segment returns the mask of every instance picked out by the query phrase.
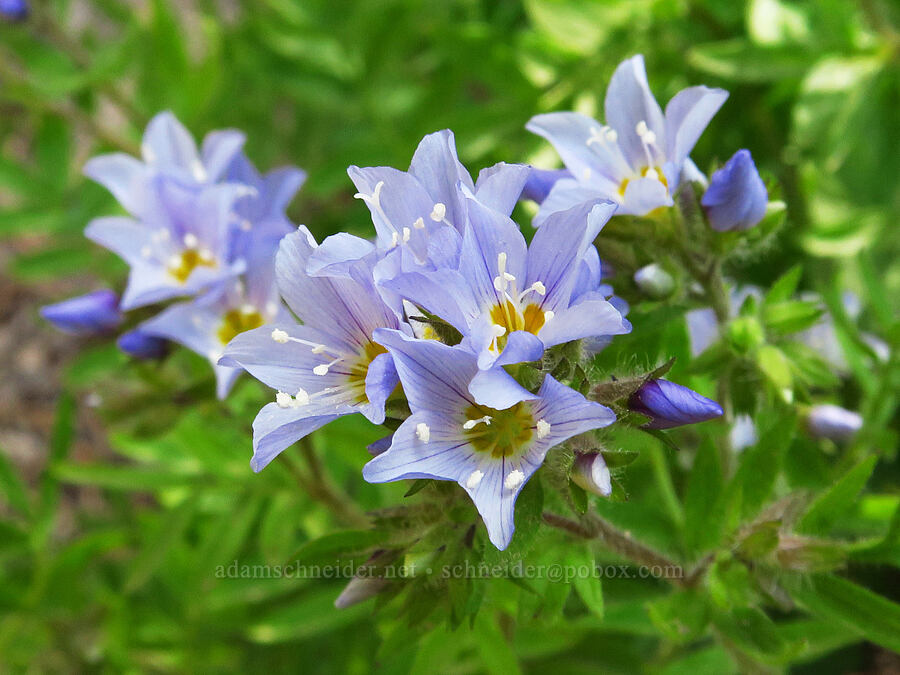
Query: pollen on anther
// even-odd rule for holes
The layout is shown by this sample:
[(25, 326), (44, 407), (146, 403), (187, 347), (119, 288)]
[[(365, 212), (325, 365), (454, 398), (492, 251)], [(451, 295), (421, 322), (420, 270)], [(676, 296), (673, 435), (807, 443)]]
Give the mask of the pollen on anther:
[(483, 478), (484, 474), (481, 470), (474, 470), (468, 477), (466, 481), (466, 487), (469, 489), (473, 489), (478, 486)]
[(430, 428), (425, 422), (421, 422), (416, 425), (415, 432), (418, 440), (424, 443), (428, 443), (430, 439)]
[(322, 376), (326, 375), (329, 371), (329, 365), (325, 364), (321, 364), (313, 367), (313, 373), (318, 376)]
[(542, 439), (546, 437), (550, 432), (551, 428), (551, 424), (543, 419), (539, 419), (536, 424), (536, 433), (538, 439)]
[(424, 221), (422, 217), (419, 217), (414, 221), (413, 226), (416, 229), (424, 229), (425, 225)]
[(507, 330), (504, 326), (497, 324), (492, 324), (492, 332), (495, 337), (501, 337), (506, 334)]
[(402, 231), (402, 242), (407, 243), (410, 239), (411, 235), (411, 231), (409, 227), (404, 227)]
[(524, 481), (525, 477), (524, 473), (516, 468), (507, 475), (504, 481), (504, 487), (508, 490), (514, 490), (521, 486)]
[(640, 120), (636, 125), (635, 130), (637, 135), (642, 138), (649, 132), (649, 128), (645, 120)]
[(304, 405), (308, 404), (310, 400), (310, 396), (304, 389), (300, 388), (297, 392), (295, 396), (295, 400), (294, 405)]
[(446, 205), (440, 202), (434, 204), (433, 212), (431, 212), (430, 217), (433, 221), (438, 222), (442, 221), (446, 214)]
[(463, 425), (464, 430), (470, 430), (480, 423), (484, 423), (486, 426), (490, 426), (491, 422), (491, 416), (485, 416), (480, 418), (467, 420)]
[(277, 343), (284, 344), (288, 342), (290, 338), (287, 332), (283, 330), (277, 328), (272, 330), (271, 334), (271, 338)]
[(399, 233), (395, 231), (392, 234), (390, 247), (393, 248), (399, 245)]
[(546, 294), (546, 287), (541, 281), (537, 281), (532, 284), (531, 288), (537, 293), (542, 296)]
[(548, 310), (544, 312), (544, 322), (547, 323), (553, 319), (556, 313), (551, 310)]
[(279, 391), (276, 395), (276, 402), (279, 408), (286, 409), (291, 407), (293, 403), (293, 400), (289, 393)]
[(185, 246), (190, 249), (193, 249), (197, 247), (199, 243), (199, 241), (195, 234), (191, 233), (186, 233), (183, 238), (183, 242)]

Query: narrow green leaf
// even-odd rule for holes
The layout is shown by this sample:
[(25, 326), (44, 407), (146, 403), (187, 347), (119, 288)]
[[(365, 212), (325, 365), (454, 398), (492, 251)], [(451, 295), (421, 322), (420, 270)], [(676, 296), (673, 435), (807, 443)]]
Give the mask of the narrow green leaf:
[(799, 532), (822, 535), (827, 534), (832, 524), (849, 509), (864, 487), (871, 475), (878, 458), (873, 455), (866, 458), (843, 476), (829, 489), (818, 497), (812, 504), (797, 526)]

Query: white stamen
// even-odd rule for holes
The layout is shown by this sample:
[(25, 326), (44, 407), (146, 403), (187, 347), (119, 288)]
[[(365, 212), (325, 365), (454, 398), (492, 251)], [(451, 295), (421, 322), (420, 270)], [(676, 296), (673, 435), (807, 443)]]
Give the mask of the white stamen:
[(484, 423), (486, 426), (490, 426), (492, 417), (486, 415), (486, 416), (480, 418), (467, 420), (463, 425), (464, 430), (470, 430), (480, 423)]
[(547, 422), (543, 419), (539, 419), (536, 424), (536, 431), (538, 440), (545, 438), (550, 432), (551, 428), (551, 424)]
[(287, 343), (290, 339), (290, 337), (286, 331), (277, 328), (272, 330), (271, 335), (272, 339), (276, 342), (282, 344)]
[(146, 144), (142, 144), (141, 150), (143, 157), (147, 163), (155, 163), (156, 159), (156, 154), (150, 146)]
[(207, 176), (206, 170), (202, 163), (198, 160), (193, 160), (191, 167), (192, 171), (196, 179), (201, 181), (206, 180)]
[(416, 229), (424, 229), (425, 225), (424, 221), (422, 217), (419, 217), (414, 221), (413, 226)]
[(504, 481), (504, 487), (508, 490), (515, 490), (524, 483), (525, 476), (523, 472), (517, 469), (515, 469), (507, 475)]
[(506, 268), (507, 261), (508, 257), (506, 252), (499, 253), (497, 258), (498, 260), (498, 271), (501, 276), (503, 276), (505, 272)]
[(520, 298), (532, 291), (542, 296), (546, 295), (546, 288), (544, 284), (540, 281), (536, 281), (528, 288), (523, 291)]
[(589, 167), (585, 167), (582, 172), (583, 178), (584, 180), (588, 180), (591, 178), (592, 172), (590, 168)]
[(652, 130), (648, 130), (642, 137), (642, 141), (647, 145), (653, 145), (656, 141), (656, 134)]
[(446, 205), (440, 202), (434, 204), (433, 212), (431, 212), (430, 217), (434, 222), (441, 222), (444, 218), (446, 214)]
[(257, 312), (256, 308), (253, 304), (245, 303), (240, 308), (240, 313), (247, 315), (253, 314)]
[(199, 257), (203, 262), (208, 263), (212, 262), (215, 259), (211, 250), (207, 248), (202, 248), (198, 253)]
[(308, 404), (310, 400), (310, 395), (302, 388), (298, 390), (298, 391), (295, 397), (294, 406), (299, 406)]
[(481, 470), (476, 470), (471, 473), (467, 479), (466, 484), (467, 489), (473, 489), (478, 486), (483, 478), (484, 474)]
[(415, 432), (418, 440), (424, 443), (428, 443), (430, 439), (430, 428), (426, 423), (422, 422), (416, 425)]
[(278, 313), (279, 304), (273, 301), (268, 301), (265, 308), (266, 310), (266, 314), (271, 317)]
[(498, 276), (493, 279), (493, 284), (495, 288), (498, 292), (505, 293), (508, 283), (503, 276)]
[(648, 168), (643, 177), (648, 178), (654, 180), (659, 180), (659, 175), (656, 170), (652, 168)]
[(606, 126), (603, 129), (606, 140), (612, 143), (618, 142), (617, 141), (618, 136), (616, 131), (610, 127)]
[(405, 243), (409, 241), (411, 236), (411, 232), (410, 228), (406, 227), (404, 227), (402, 231), (402, 239), (403, 243)]
[(190, 249), (198, 248), (199, 241), (195, 234), (191, 233), (186, 233), (183, 237), (183, 242), (185, 246)]
[(649, 131), (649, 128), (645, 120), (640, 120), (636, 125), (635, 130), (637, 135), (642, 139), (644, 138)]
[(276, 402), (279, 408), (286, 409), (292, 407), (293, 403), (292, 397), (288, 394), (284, 392), (279, 391), (276, 395)]
[(327, 351), (327, 347), (322, 344), (318, 344), (313, 346), (311, 350), (313, 354), (319, 354), (323, 353)]
[(180, 267), (182, 263), (181, 257), (174, 254), (169, 257), (168, 262), (168, 266), (176, 269)]
[(320, 364), (313, 368), (313, 373), (318, 376), (323, 376), (327, 374), (330, 366), (326, 364)]
[(516, 280), (515, 276), (507, 272), (503, 272), (503, 277), (506, 281), (511, 282)]
[(495, 338), (499, 338), (506, 334), (507, 330), (504, 326), (497, 324), (492, 324), (492, 332)]
[(393, 248), (399, 245), (399, 233), (395, 231), (392, 234), (390, 248)]
[(159, 243), (168, 240), (170, 236), (168, 229), (160, 228), (154, 232), (151, 236), (151, 240), (155, 243)]
[(548, 310), (544, 312), (544, 322), (547, 323), (553, 319), (555, 315), (554, 311)]

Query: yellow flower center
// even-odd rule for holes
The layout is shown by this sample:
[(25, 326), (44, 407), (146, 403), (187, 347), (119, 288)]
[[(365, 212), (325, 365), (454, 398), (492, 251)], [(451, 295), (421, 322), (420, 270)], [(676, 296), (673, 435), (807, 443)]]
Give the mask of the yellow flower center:
[(492, 323), (505, 329), (505, 334), (497, 338), (497, 352), (502, 351), (505, 346), (507, 337), (512, 331), (521, 330), (537, 335), (546, 322), (545, 313), (539, 305), (532, 303), (525, 306), (524, 310), (520, 310), (511, 300), (507, 299), (504, 303), (493, 307), (490, 312)]
[(202, 266), (213, 268), (216, 266), (215, 259), (208, 255), (204, 255), (198, 250), (194, 248), (188, 248), (179, 255), (175, 256), (175, 260), (167, 266), (168, 271), (179, 283), (184, 284), (188, 279), (195, 268)]
[(349, 368), (348, 381), (351, 387), (357, 394), (355, 402), (359, 404), (369, 403), (365, 390), (366, 377), (368, 372), (369, 367), (374, 359), (378, 356), (388, 352), (383, 346), (373, 342), (369, 342), (364, 348), (359, 357)]
[(464, 427), (463, 436), (479, 452), (490, 453), (493, 458), (509, 457), (521, 454), (531, 440), (534, 433), (535, 423), (531, 409), (526, 402), (521, 402), (510, 408), (503, 410), (497, 410), (486, 406), (474, 405), (468, 407), (465, 412), (467, 420), (477, 421), (474, 425), (467, 423), (471, 428)]
[(217, 337), (223, 345), (228, 344), (235, 336), (246, 331), (262, 326), (264, 322), (262, 315), (254, 308), (245, 307), (247, 308), (231, 309), (224, 315), (217, 331)]
[[(662, 183), (664, 187), (668, 190), (668, 184), (664, 173), (661, 168), (648, 167), (641, 169), (639, 177), (649, 177), (657, 180)], [(631, 178), (625, 178), (619, 186), (618, 192), (621, 198), (624, 198), (626, 190)]]

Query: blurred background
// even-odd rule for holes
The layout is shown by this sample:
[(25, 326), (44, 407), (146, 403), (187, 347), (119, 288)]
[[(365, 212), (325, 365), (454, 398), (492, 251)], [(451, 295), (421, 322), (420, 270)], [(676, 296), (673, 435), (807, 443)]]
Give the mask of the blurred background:
[[(369, 235), (372, 223), (345, 173), (348, 164), (406, 167), (421, 136), (444, 127), (454, 129), (462, 161), (473, 171), (501, 160), (556, 167), (553, 149), (523, 128), (533, 113), (574, 109), (599, 117), (608, 78), (621, 59), (643, 52), (651, 86), (661, 103), (685, 86), (702, 83), (732, 92), (691, 155), (703, 170), (745, 146), (787, 205), (788, 221), (765, 255), (745, 261), (742, 281), (765, 286), (802, 260), (805, 288), (819, 292), (833, 308), (848, 289), (862, 299), (860, 322), (876, 328), (894, 324), (900, 292), (900, 75), (900, 6), (889, 0), (617, 0), (362, 0), (177, 0), (31, 0), (27, 19), (0, 21), (0, 659), (13, 672), (252, 672), (367, 673), (376, 659), (387, 672), (542, 672), (551, 665), (558, 672), (729, 672), (736, 668), (719, 647), (679, 655), (642, 612), (659, 583), (607, 582), (607, 619), (540, 613), (519, 623), (510, 649), (495, 622), (453, 632), (373, 613), (371, 605), (332, 609), (342, 581), (216, 578), (215, 568), (232, 562), (281, 564), (306, 543), (341, 526), (360, 527), (362, 510), (397, 504), (408, 485), (368, 486), (359, 477), (365, 446), (380, 434), (359, 419), (343, 419), (317, 434), (309, 451), (324, 461), (324, 479), (293, 455), (257, 476), (249, 473), (250, 423), (263, 395), (258, 383), (244, 380), (226, 403), (214, 402), (212, 376), (205, 361), (179, 348), (162, 365), (131, 362), (108, 342), (79, 340), (56, 333), (36, 316), (40, 305), (105, 286), (122, 289), (126, 271), (122, 262), (81, 235), (90, 218), (119, 211), (112, 197), (80, 174), (86, 158), (105, 151), (137, 152), (143, 127), (154, 113), (170, 108), (198, 138), (210, 130), (233, 126), (247, 133), (247, 155), (263, 170), (294, 163), (310, 175), (288, 214), (320, 237), (339, 230)], [(826, 634), (795, 667), (796, 672), (900, 672), (900, 660), (883, 650)], [(889, 392), (860, 363), (842, 395), (846, 403), (875, 411)], [(488, 605), (507, 608), (513, 590), (491, 589)], [(897, 585), (886, 572), (871, 582), (896, 598)], [(896, 472), (872, 480), (895, 486)]]

